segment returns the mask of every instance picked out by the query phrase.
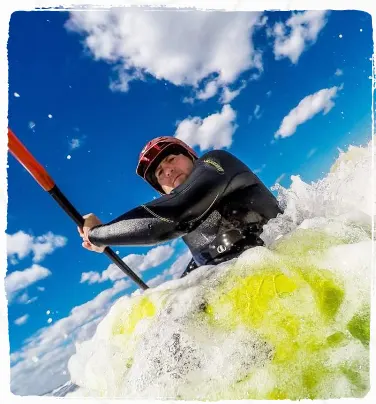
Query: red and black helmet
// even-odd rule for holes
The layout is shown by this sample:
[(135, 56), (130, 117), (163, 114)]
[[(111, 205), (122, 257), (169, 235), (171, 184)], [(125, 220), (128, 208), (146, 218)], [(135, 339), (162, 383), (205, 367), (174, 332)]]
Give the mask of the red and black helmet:
[(168, 136), (163, 137), (158, 137), (148, 142), (141, 152), (139, 157), (139, 161), (137, 166), (136, 173), (140, 176), (159, 192), (163, 194), (165, 193), (159, 184), (154, 174), (155, 170), (160, 162), (167, 156), (170, 154), (183, 154), (195, 161), (198, 157), (195, 151), (185, 143), (176, 137)]

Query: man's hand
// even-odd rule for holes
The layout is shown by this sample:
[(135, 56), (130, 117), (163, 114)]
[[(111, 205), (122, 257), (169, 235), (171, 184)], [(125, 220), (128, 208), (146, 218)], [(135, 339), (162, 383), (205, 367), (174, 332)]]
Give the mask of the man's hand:
[(101, 253), (104, 251), (105, 247), (100, 247), (96, 246), (90, 242), (88, 236), (89, 230), (93, 227), (98, 225), (102, 223), (101, 222), (94, 214), (91, 213), (84, 216), (83, 217), (85, 220), (84, 224), (82, 228), (80, 227), (77, 228), (79, 233), (83, 240), (82, 246), (88, 250), (96, 252)]

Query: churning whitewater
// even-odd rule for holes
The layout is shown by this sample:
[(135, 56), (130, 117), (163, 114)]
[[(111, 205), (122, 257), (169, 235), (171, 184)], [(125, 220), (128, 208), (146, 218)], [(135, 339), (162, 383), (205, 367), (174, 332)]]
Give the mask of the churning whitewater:
[(372, 146), (370, 142), (366, 147), (350, 146), (347, 152), (342, 152), (326, 177), (312, 184), (305, 183), (298, 177), (292, 177), (291, 188), (276, 187), (279, 203), (284, 209), (284, 214), (270, 221), (264, 228), (262, 236), (266, 246), (249, 249), (238, 258), (216, 266), (199, 267), (185, 278), (169, 281), (155, 288), (118, 299), (106, 317), (101, 321), (93, 338), (77, 346), (77, 353), (68, 361), (71, 380), (80, 388), (67, 396), (86, 396), (162, 399), (203, 400), (238, 399), (321, 399), (365, 396), (369, 389), (369, 351), (372, 250), (372, 219), (373, 209)]

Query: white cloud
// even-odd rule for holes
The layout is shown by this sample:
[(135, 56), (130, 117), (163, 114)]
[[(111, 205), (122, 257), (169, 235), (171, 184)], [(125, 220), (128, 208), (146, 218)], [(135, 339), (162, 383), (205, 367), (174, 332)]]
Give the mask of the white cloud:
[(55, 235), (51, 232), (49, 232), (43, 236), (39, 236), (35, 238), (32, 248), (34, 255), (33, 261), (38, 262), (42, 261), (45, 257), (45, 255), (50, 254), (58, 248), (65, 247), (67, 239), (64, 237)]
[(18, 303), (26, 303), (29, 299), (29, 297), (27, 293), (26, 292), (20, 296), (17, 300)]
[(317, 148), (312, 148), (314, 149), (311, 149), (307, 155), (307, 157), (308, 159), (314, 155), (312, 154), (315, 154), (317, 150)]
[(14, 321), (14, 325), (15, 324), (19, 326), (25, 324), (29, 318), (29, 315), (27, 314), (23, 316), (18, 318)]
[(85, 341), (91, 338), (94, 334), (100, 321), (103, 319), (103, 316), (100, 316), (78, 328), (77, 331), (75, 338), (78, 341)]
[(95, 60), (104, 60), (113, 66), (118, 78), (110, 84), (113, 90), (128, 91), (130, 81), (143, 79), (149, 74), (160, 80), (166, 80), (176, 85), (188, 85), (197, 89), (205, 79), (216, 79), (216, 84), (210, 84), (201, 94), (201, 98), (216, 94), (215, 87), (234, 83), (241, 73), (254, 68), (258, 75), (262, 71), (261, 52), (254, 49), (252, 38), (254, 31), (267, 22), (261, 18), (263, 14), (246, 12), (232, 13), (192, 11), (145, 11), (139, 8), (114, 8), (110, 10), (92, 11), (78, 11), (72, 12), (66, 26), (68, 30), (82, 34), (85, 38), (85, 45)]
[(91, 338), (99, 321), (106, 315), (114, 298), (128, 287), (129, 283), (121, 279), (110, 288), (103, 291), (92, 300), (73, 308), (68, 316), (57, 321), (39, 330), (26, 340), (22, 348), (11, 355), (12, 364), (11, 371), (11, 390), (14, 394), (25, 395), (39, 395), (49, 391), (65, 383), (68, 379), (67, 374), (63, 374), (67, 369), (67, 364), (70, 357), (75, 351), (74, 343)]
[[(152, 268), (156, 267), (169, 259), (173, 254), (174, 250), (171, 246), (167, 245), (165, 246), (158, 246), (149, 250), (146, 254), (131, 254), (125, 257), (123, 261), (136, 273), (142, 272)], [(101, 273), (92, 271), (82, 273), (81, 279), (80, 283), (88, 282), (89, 284), (100, 283), (104, 282), (108, 280), (115, 281), (126, 276), (115, 264), (111, 264), (108, 268)]]
[[(102, 280), (101, 274), (98, 272), (92, 271), (88, 271), (90, 272), (84, 272), (82, 273), (80, 283), (84, 283), (87, 282), (90, 284), (99, 283), (103, 282), (109, 278), (105, 279)], [(106, 271), (103, 272), (109, 271), (111, 264)]]
[(218, 149), (226, 147), (229, 148), (232, 143), (232, 137), (238, 126), (234, 123), (236, 117), (236, 113), (229, 104), (223, 106), (222, 111), (213, 114), (203, 119), (199, 117), (187, 118), (180, 122), (175, 133), (175, 137), (181, 139), (192, 147), (198, 145), (201, 151), (213, 148)]
[(293, 64), (297, 63), (302, 53), (311, 45), (315, 43), (320, 32), (326, 24), (327, 11), (307, 11), (299, 13), (294, 13), (286, 22), (286, 24), (280, 23), (276, 23), (270, 34), (275, 37), (274, 50), (275, 58), (278, 60), (286, 57), (290, 59)]
[(27, 234), (22, 231), (18, 231), (12, 235), (7, 234), (7, 255), (10, 256), (17, 255), (19, 259), (23, 259), (32, 251), (32, 247), (34, 238), (28, 234)]
[(213, 80), (208, 82), (203, 90), (197, 92), (197, 96), (196, 94), (197, 99), (204, 100), (206, 100), (213, 97), (213, 96), (217, 94), (218, 90), (219, 84), (217, 80)]
[(254, 115), (256, 119), (260, 119), (262, 114), (260, 112), (260, 105), (256, 105), (254, 112)]
[(295, 108), (291, 110), (287, 116), (285, 116), (278, 131), (275, 133), (275, 138), (279, 137), (284, 138), (294, 134), (298, 126), (310, 119), (317, 114), (322, 111), (325, 116), (332, 108), (335, 104), (333, 100), (337, 95), (337, 92), (341, 90), (343, 86), (338, 87), (334, 85), (334, 87), (322, 89), (315, 93), (307, 96), (303, 99), (300, 102)]
[(38, 301), (38, 297), (37, 296), (30, 298), (26, 303), (26, 304), (30, 304), (36, 301), (37, 299)]
[[(196, 99), (202, 100), (206, 100), (212, 97), (217, 94), (219, 90), (222, 86), (218, 80), (212, 80), (207, 83), (203, 90), (196, 91), (195, 96), (189, 97), (184, 97), (182, 102), (193, 104)], [(244, 80), (242, 80), (242, 84), (235, 90), (231, 90), (227, 85), (223, 86), (222, 91), (219, 102), (223, 104), (227, 104), (237, 97), (240, 93), (246, 86), (247, 82)], [(251, 76), (251, 79), (259, 78)]]
[(25, 292), (17, 299), (17, 303), (24, 304), (30, 304), (37, 300), (39, 298), (37, 297), (29, 298), (29, 296), (27, 292)]
[(17, 98), (21, 97), (19, 96), (21, 95), (16, 92), (14, 92), (14, 96)]
[(343, 70), (342, 70), (338, 68), (337, 68), (335, 72), (335, 75), (338, 76), (342, 76), (343, 74)]
[(285, 177), (285, 173), (282, 173), (275, 181), (275, 183), (280, 183), (281, 180)]
[(10, 359), (11, 363), (13, 363), (17, 362), (20, 358), (20, 352), (18, 351), (19, 352), (14, 352), (10, 354)]
[(7, 295), (8, 301), (11, 302), (16, 293), (45, 278), (51, 275), (51, 273), (48, 269), (33, 263), (32, 267), (26, 269), (22, 271), (15, 271), (6, 276), (5, 281), (5, 288)]
[(147, 282), (147, 283), (150, 288), (154, 288), (166, 282), (167, 278), (168, 278), (167, 274), (161, 273), (163, 274), (159, 274)]
[(45, 292), (45, 287), (42, 287), (38, 286), (37, 288), (38, 290), (43, 292), (44, 290)]
[(254, 173), (257, 174), (262, 172), (266, 166), (266, 164), (262, 164), (262, 166), (258, 168), (253, 170)]
[(71, 150), (73, 150), (79, 148), (81, 145), (81, 140), (77, 138), (74, 138), (70, 140), (69, 145)]
[(55, 235), (51, 232), (49, 232), (44, 235), (36, 237), (30, 235), (22, 231), (18, 231), (12, 235), (7, 234), (7, 255), (13, 258), (18, 257), (18, 259), (23, 259), (31, 253), (34, 255), (33, 262), (39, 262), (43, 260), (47, 254), (51, 254), (56, 249), (65, 246), (67, 239), (61, 236)]
[(246, 86), (246, 82), (244, 81), (243, 81), (241, 86), (236, 90), (231, 90), (227, 87), (224, 87), (223, 90), (220, 100), (220, 101), (222, 104), (226, 104), (230, 103), (233, 99), (235, 99)]
[(171, 266), (158, 275), (147, 282), (149, 287), (156, 287), (163, 283), (170, 278), (175, 279), (180, 278), (180, 277), (186, 268), (192, 257), (190, 250), (186, 250), (183, 254), (178, 257)]
[(171, 266), (171, 267), (167, 269), (166, 273), (171, 276), (175, 279), (180, 277), (183, 272), (186, 268), (188, 264), (192, 257), (191, 251), (187, 250), (186, 250), (184, 254), (180, 255)]
[(270, 90), (266, 93), (267, 97), (270, 97), (272, 93), (272, 91)]
[[(171, 246), (167, 245), (165, 246), (158, 246), (148, 251), (146, 255), (142, 256), (143, 260), (137, 267), (140, 272), (144, 271), (150, 268), (153, 268), (168, 260), (174, 253), (174, 249)], [(141, 256), (133, 254), (136, 258)]]
[(128, 73), (120, 67), (118, 67), (113, 70), (117, 73), (115, 79), (111, 79), (109, 87), (112, 91), (126, 92), (129, 91), (129, 83), (134, 80), (143, 80), (144, 82), (144, 78), (141, 72), (142, 71), (136, 70), (131, 74)]
[(187, 103), (192, 104), (194, 103), (195, 99), (194, 97), (184, 97), (182, 101), (183, 103)]

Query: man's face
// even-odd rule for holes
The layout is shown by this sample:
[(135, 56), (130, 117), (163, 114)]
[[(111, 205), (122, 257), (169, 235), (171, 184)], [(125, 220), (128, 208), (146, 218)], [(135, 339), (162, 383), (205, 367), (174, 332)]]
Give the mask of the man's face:
[(165, 193), (168, 194), (175, 188), (185, 182), (188, 177), (192, 171), (193, 167), (193, 163), (191, 159), (186, 156), (182, 154), (176, 155), (171, 154), (164, 158), (157, 167), (155, 171), (155, 175), (158, 182), (161, 186)]

